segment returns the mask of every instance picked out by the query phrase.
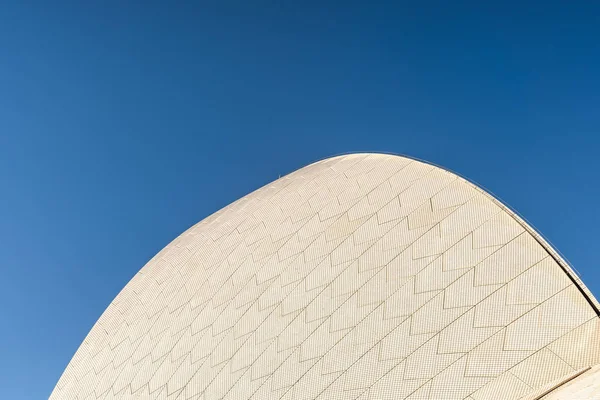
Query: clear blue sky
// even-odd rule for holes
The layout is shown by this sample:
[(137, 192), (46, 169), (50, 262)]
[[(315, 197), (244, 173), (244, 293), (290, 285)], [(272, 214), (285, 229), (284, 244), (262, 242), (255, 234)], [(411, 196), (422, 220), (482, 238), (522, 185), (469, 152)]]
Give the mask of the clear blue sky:
[(0, 336), (0, 386), (6, 399), (46, 399), (78, 346), (110, 301), (145, 262), (186, 228), (248, 192), (314, 160), (348, 151), (382, 151), (408, 154), (448, 167), (487, 187), (532, 222), (573, 263), (596, 296), (600, 294), (599, 246), (600, 199), (600, 5), (596, 2), (505, 2), (501, 5), (441, 1), (429, 2), (279, 1), (208, 1), (196, 6), (180, 6), (173, 2), (79, 1), (66, 2), (4, 1), (0, 7)]

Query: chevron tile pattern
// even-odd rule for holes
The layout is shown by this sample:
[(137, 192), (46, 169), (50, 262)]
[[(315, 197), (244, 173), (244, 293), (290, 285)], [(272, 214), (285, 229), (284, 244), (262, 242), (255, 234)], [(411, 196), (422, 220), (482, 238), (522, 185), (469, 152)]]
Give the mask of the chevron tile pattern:
[(55, 387), (50, 399), (167, 399), (171, 400), (266, 399), (298, 400), (313, 399), (360, 400), (431, 399), (517, 399), (569, 373), (600, 362), (600, 323), (593, 306), (596, 302), (573, 272), (531, 228), (487, 193), (462, 178), (434, 166), (403, 157), (377, 154), (355, 154), (327, 159), (301, 169), (247, 195), (190, 228), (147, 263), (112, 302), (85, 339)]

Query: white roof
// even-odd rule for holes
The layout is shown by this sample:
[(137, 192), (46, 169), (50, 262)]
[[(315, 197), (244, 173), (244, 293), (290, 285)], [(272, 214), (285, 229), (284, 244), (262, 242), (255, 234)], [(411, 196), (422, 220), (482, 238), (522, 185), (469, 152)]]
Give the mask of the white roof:
[(259, 189), (205, 219), (182, 234), (144, 266), (107, 308), (78, 350), (52, 393), (51, 399), (163, 398), (168, 399), (341, 399), (380, 400), (415, 399), (517, 399), (542, 389), (555, 381), (600, 362), (600, 326), (597, 302), (569, 266), (534, 230), (492, 196), (466, 180), (440, 168), (405, 157), (377, 154), (351, 154), (316, 162)]

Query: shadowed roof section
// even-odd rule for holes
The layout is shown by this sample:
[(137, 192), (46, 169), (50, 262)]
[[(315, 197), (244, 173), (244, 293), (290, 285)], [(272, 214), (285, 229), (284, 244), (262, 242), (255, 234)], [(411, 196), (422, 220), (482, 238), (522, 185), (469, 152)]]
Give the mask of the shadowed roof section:
[(484, 190), (447, 170), (408, 157), (380, 154), (349, 154), (322, 160), (294, 172), (243, 197), (188, 229), (145, 265), (110, 304), (81, 345), (52, 393), (51, 399), (163, 398), (168, 399), (361, 399), (519, 399), (600, 362), (598, 302), (559, 254), (526, 222)]

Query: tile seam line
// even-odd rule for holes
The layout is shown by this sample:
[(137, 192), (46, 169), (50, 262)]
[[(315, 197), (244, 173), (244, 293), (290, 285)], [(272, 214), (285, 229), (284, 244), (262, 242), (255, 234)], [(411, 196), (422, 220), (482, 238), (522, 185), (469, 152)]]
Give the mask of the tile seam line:
[(399, 153), (379, 151), (357, 151), (353, 152), (345, 152), (318, 159), (301, 167), (300, 169), (319, 162), (334, 158), (355, 155), (380, 155), (405, 158), (438, 168), (454, 175), (470, 184), (476, 189), (480, 191), (487, 196), (530, 234), (554, 260), (578, 289), (581, 294), (586, 300), (599, 318), (600, 316), (600, 302), (594, 297), (592, 293), (583, 282), (580, 275), (577, 271), (560, 251), (553, 246), (549, 240), (528, 221), (498, 196), (488, 189), (471, 179), (464, 176), (459, 173), (438, 164), (412, 156)]

